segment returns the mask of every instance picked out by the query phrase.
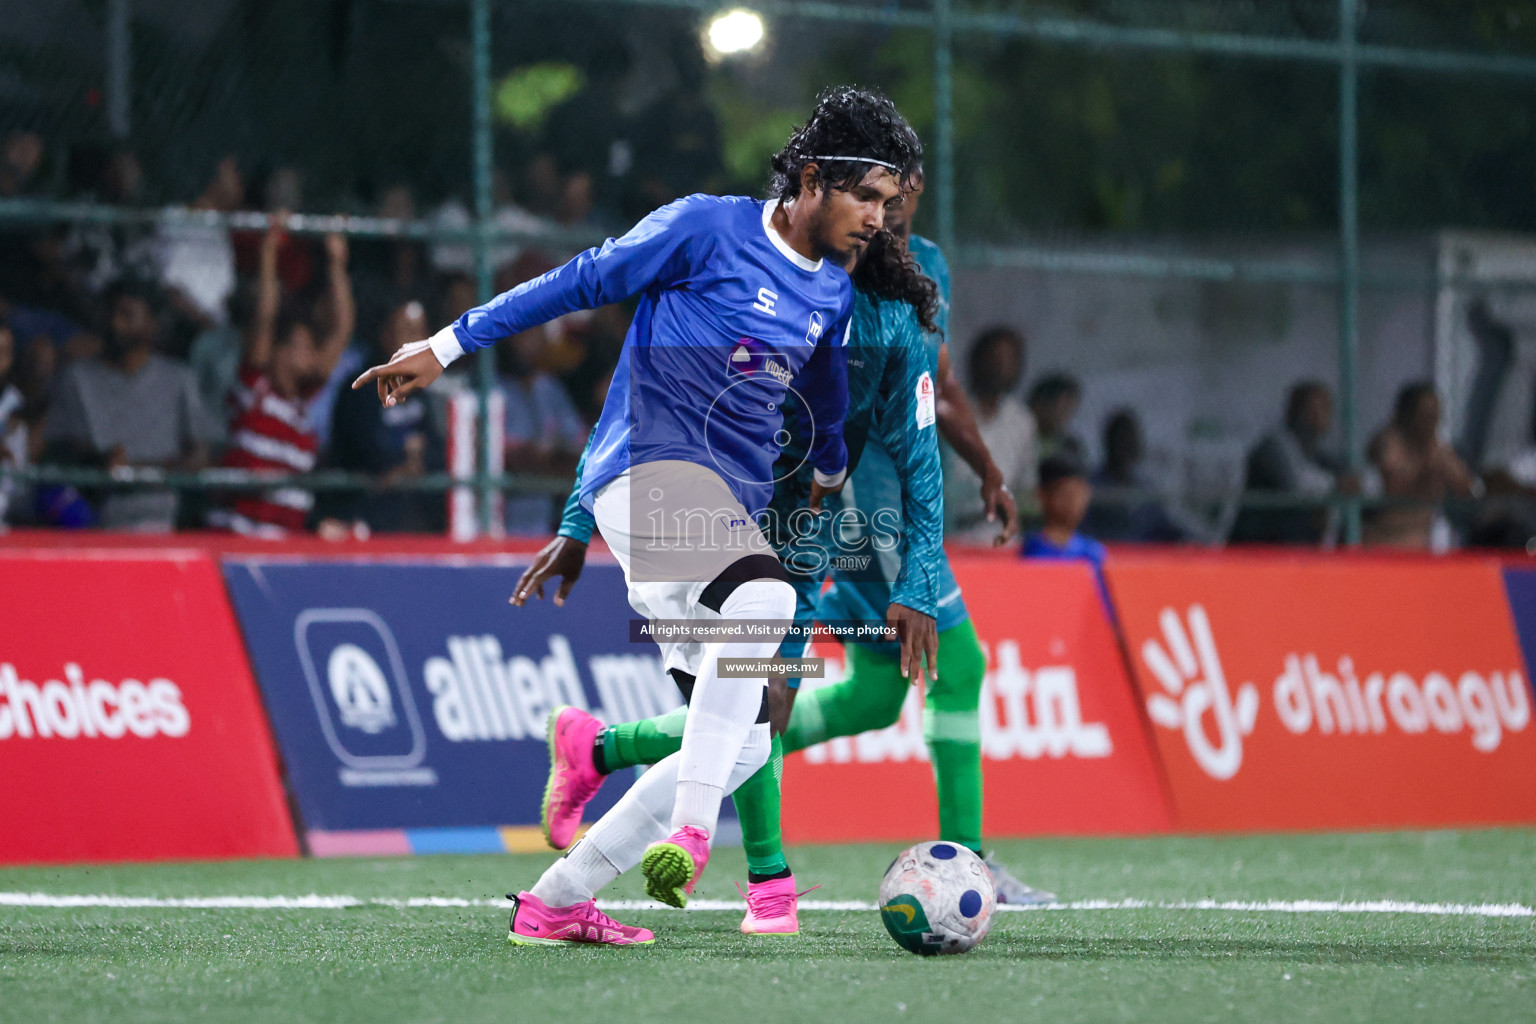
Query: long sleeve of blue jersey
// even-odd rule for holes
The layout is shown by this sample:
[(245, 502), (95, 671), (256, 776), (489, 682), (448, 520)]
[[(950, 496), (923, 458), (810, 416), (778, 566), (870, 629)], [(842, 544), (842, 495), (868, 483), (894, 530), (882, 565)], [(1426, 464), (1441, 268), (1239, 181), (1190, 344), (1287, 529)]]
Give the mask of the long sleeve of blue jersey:
[(577, 540), (583, 543), (589, 543), (595, 528), (595, 518), (581, 506), (580, 499), (583, 473), (596, 431), (594, 427), (588, 438), (575, 471), (575, 479), (572, 490), (564, 507), (557, 535)]
[(652, 212), (621, 238), (608, 240), (599, 248), (588, 249), (557, 269), (526, 282), (469, 311), (430, 339), (432, 349), (444, 365), (470, 351), (494, 345), (500, 340), (573, 311), (599, 307), (626, 299), (659, 281), (679, 279), (687, 273), (689, 248), (697, 234), (709, 230), (709, 209), (695, 200), (682, 199)]
[(882, 329), (890, 331), (894, 351), (888, 361), (873, 431), (894, 461), (902, 489), (903, 545), (900, 570), (891, 590), (891, 601), (936, 617), (940, 583), (939, 567), (943, 560), (943, 497), (942, 474), (936, 424), (936, 393), (926, 354), (924, 333), (908, 306), (901, 303), (881, 303)]
[(836, 487), (846, 476), (848, 456), (844, 436), (844, 425), (849, 406), (847, 367), (847, 345), (851, 311), (834, 325), (833, 330), (822, 335), (815, 351), (803, 367), (793, 386), (804, 400), (812, 418), (812, 435), (808, 447), (808, 458), (823, 486)]

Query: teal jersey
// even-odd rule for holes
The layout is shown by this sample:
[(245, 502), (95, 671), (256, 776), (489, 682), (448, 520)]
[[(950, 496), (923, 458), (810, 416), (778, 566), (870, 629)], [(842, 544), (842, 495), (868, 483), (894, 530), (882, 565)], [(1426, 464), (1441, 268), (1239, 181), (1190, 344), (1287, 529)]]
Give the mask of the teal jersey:
[[(819, 615), (825, 621), (831, 618), (885, 621), (886, 606), (893, 601), (937, 617), (942, 583), (937, 567), (942, 563), (942, 473), (938, 455), (934, 371), (927, 340), (909, 304), (878, 299), (861, 292), (856, 297), (848, 354), (849, 410), (843, 430), (849, 453), (850, 485), (826, 503), (832, 515), (810, 530), (810, 517), (801, 511), (811, 488), (809, 466), (781, 475), (769, 516), (769, 538), (796, 579), (802, 602), (814, 615), (823, 579), (828, 575), (884, 597), (876, 610), (844, 609), (848, 614)], [(866, 460), (887, 468), (873, 478), (893, 482), (888, 493), (871, 488), (867, 495), (852, 484), (853, 475)], [(795, 442), (785, 448), (779, 467), (796, 465), (802, 457)]]
[[(834, 586), (820, 600), (818, 615), (822, 620), (883, 618), (890, 602), (907, 604), (893, 593), (889, 583), (899, 570), (890, 553), (884, 555), (882, 579), (854, 578), (841, 571), (834, 571)], [(882, 446), (871, 446), (851, 473), (847, 499), (866, 511), (900, 506), (903, 470)], [(914, 234), (909, 238), (909, 250), (924, 274), (937, 283), (941, 303), (937, 319), (940, 332), (925, 334), (929, 373), (936, 382), (939, 350), (948, 327), (950, 303), (950, 271), (941, 249), (932, 241)], [(942, 546), (934, 552), (939, 580), (939, 596), (935, 615), (940, 633), (967, 621), (969, 614)], [(860, 340), (855, 323), (855, 340)]]

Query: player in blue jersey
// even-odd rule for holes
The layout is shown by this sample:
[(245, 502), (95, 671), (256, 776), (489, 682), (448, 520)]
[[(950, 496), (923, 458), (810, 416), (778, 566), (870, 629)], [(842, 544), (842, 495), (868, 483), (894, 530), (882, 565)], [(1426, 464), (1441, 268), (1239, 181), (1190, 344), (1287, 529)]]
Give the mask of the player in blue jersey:
[[(853, 288), (841, 265), (882, 228), (886, 209), (899, 204), (922, 152), (917, 137), (887, 98), (844, 86), (823, 93), (812, 116), (775, 157), (772, 200), (692, 196), (656, 211), (625, 235), (495, 299), (359, 377), (354, 388), (374, 381), (386, 406), (431, 383), (453, 359), (567, 312), (641, 295), (585, 462), (580, 497), (625, 571), (631, 606), (648, 620), (681, 620), (697, 630), (747, 621), (768, 627), (702, 643), (679, 752), (656, 766), (515, 904), (509, 938), (516, 943), (636, 944), (654, 940), (648, 930), (623, 926), (597, 911), (592, 894), (639, 862), (652, 897), (681, 907), (706, 864), (721, 799), (768, 761), (766, 679), (721, 679), (720, 658), (766, 659), (775, 653), (794, 612), (795, 590), (753, 517), (770, 502), (786, 406), (813, 426), (807, 449), (813, 507), (845, 483), (846, 339)], [(662, 644), (668, 668), (681, 664), (682, 643)]]
[[(872, 566), (882, 549), (900, 546), (897, 570), (886, 584), (890, 600), (879, 616), (900, 638), (901, 670), (918, 683), (931, 671), (938, 655), (935, 622), (940, 578), (934, 567), (942, 561), (942, 475), (939, 463), (932, 376), (924, 335), (935, 323), (937, 288), (917, 270), (901, 243), (884, 231), (873, 238), (854, 275), (859, 288), (849, 349), (849, 411), (845, 426), (851, 467), (878, 450), (902, 466), (900, 504), (873, 516), (836, 497), (828, 498), (830, 516), (815, 517), (805, 510), (814, 480), (803, 461), (807, 431), (797, 417), (782, 456), (773, 502), (763, 519), (768, 536), (790, 572), (797, 592), (796, 627), (807, 630), (815, 621), (818, 596), (831, 564), (841, 556)], [(679, 715), (616, 727), (636, 734), (629, 743), (604, 733), (598, 719), (576, 708), (561, 708), (549, 717), (553, 770), (544, 811), (545, 834), (557, 849), (569, 845), (584, 806), (610, 771), (622, 766), (660, 761), (676, 751), (685, 719)], [(780, 754), (775, 740), (775, 757), (734, 793), (749, 854), (749, 905), (773, 908), (781, 891), (794, 900), (794, 883), (778, 843)], [(553, 574), (565, 577), (555, 600), (561, 603), (580, 571), (593, 523), (579, 505), (580, 479), (562, 517), (561, 532), (519, 582), (513, 601), (519, 604)], [(780, 933), (798, 929), (793, 907), (788, 914), (750, 914), (743, 930)], [(789, 638), (780, 646), (781, 657), (796, 657), (804, 652), (805, 640)], [(770, 865), (756, 855), (756, 845), (769, 846)], [(790, 709), (786, 698), (778, 724), (780, 732)]]
[[(781, 658), (804, 653), (803, 627), (814, 621), (901, 621), (913, 609), (923, 609), (925, 636), (938, 629), (938, 673), (928, 684), (925, 728), (939, 790), (941, 836), (981, 852), (981, 772), (977, 717), (985, 662), (942, 550), (942, 487), (934, 428), (959, 436), (974, 420), (959, 418), (954, 403), (938, 408), (933, 383), (939, 349), (934, 330), (941, 292), (902, 255), (902, 273), (874, 275), (885, 253), (877, 242), (862, 256), (854, 277), (860, 288), (850, 346), (850, 485), (838, 505), (859, 511), (860, 535), (875, 534), (883, 543), (871, 544), (843, 529), (838, 538), (793, 536), (804, 555), (809, 541), (828, 544), (818, 572), (797, 575), (797, 634), (782, 643)], [(798, 931), (796, 891), (780, 840), (777, 765), (782, 752), (893, 723), (899, 714), (919, 652), (932, 650), (927, 640), (918, 651), (882, 645), (847, 645), (850, 677), (835, 685), (807, 693), (800, 703), (786, 693), (788, 731), (774, 738), (774, 767), (760, 771), (734, 794), (748, 860), (748, 911), (741, 930), (750, 933), (787, 934)], [(677, 749), (677, 715), (601, 728), (595, 718), (575, 709), (558, 709), (550, 719), (567, 727), (552, 743), (552, 781), (544, 813), (547, 836), (558, 849), (570, 841), (584, 805), (609, 771), (655, 761)], [(514, 600), (523, 600), (553, 575), (564, 575), (556, 600), (568, 594), (591, 532), (573, 501), (568, 505), (560, 533), (520, 581)], [(988, 857), (995, 881), (1012, 902), (1044, 902), (1053, 897), (1024, 885)], [(792, 480), (782, 480), (773, 505), (782, 520), (797, 500)], [(834, 588), (818, 600), (827, 566), (836, 565)], [(880, 288), (877, 281), (906, 278), (898, 288)], [(905, 375), (888, 372), (893, 364), (906, 367)], [(786, 560), (793, 568), (800, 559), (786, 551)], [(895, 293), (905, 302), (881, 301)]]

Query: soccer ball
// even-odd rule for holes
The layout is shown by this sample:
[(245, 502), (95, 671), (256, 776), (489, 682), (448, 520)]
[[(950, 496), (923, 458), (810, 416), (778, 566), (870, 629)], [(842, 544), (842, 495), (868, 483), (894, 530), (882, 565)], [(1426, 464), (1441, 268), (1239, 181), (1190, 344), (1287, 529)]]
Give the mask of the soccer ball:
[(920, 955), (956, 954), (966, 952), (982, 941), (989, 931), (996, 905), (996, 897), (991, 875), (981, 858), (967, 848), (948, 842), (923, 842), (900, 853), (888, 868), (880, 887), (880, 913), (886, 929), (901, 947)]

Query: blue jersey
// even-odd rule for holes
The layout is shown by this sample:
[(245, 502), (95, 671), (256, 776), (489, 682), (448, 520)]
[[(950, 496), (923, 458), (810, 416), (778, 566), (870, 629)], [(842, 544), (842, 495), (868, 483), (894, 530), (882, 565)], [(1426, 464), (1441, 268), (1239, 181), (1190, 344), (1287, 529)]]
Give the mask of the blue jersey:
[[(858, 294), (848, 352), (849, 411), (846, 424), (851, 471), (856, 481), (866, 459), (881, 459), (889, 468), (881, 478), (893, 481), (894, 493), (887, 497), (861, 493), (830, 496), (825, 503), (829, 514), (818, 519), (794, 514), (806, 506), (812, 474), (802, 463), (804, 445), (798, 429), (785, 447), (766, 524), (768, 536), (790, 572), (797, 593), (796, 624), (807, 630), (817, 618), (884, 622), (889, 604), (895, 602), (948, 622), (945, 595), (954, 592), (950, 604), (965, 613), (942, 549), (942, 476), (938, 453), (933, 370), (925, 337), (910, 305), (874, 298)], [(587, 455), (577, 467), (578, 482), (567, 503), (558, 533), (587, 543), (593, 531), (592, 519), (578, 501)], [(829, 605), (821, 600), (822, 584), (835, 565), (837, 582), (828, 596), (843, 592), (843, 603)], [(803, 632), (784, 640), (780, 656), (799, 657), (806, 646)], [(854, 508), (860, 513), (851, 522), (844, 513)], [(832, 539), (833, 524), (838, 524), (839, 538)]]
[(814, 427), (807, 462), (826, 477), (838, 477), (847, 466), (843, 427), (847, 401), (845, 348), (853, 285), (842, 268), (796, 254), (770, 225), (776, 202), (695, 194), (650, 214), (626, 234), (465, 314), (432, 344), (469, 352), (574, 310), (609, 304), (637, 294), (641, 297), (584, 461), (579, 501), (590, 512), (596, 491), (634, 464), (673, 459), (701, 465), (719, 474), (750, 514), (766, 508), (771, 498), (785, 405), (801, 408)]

